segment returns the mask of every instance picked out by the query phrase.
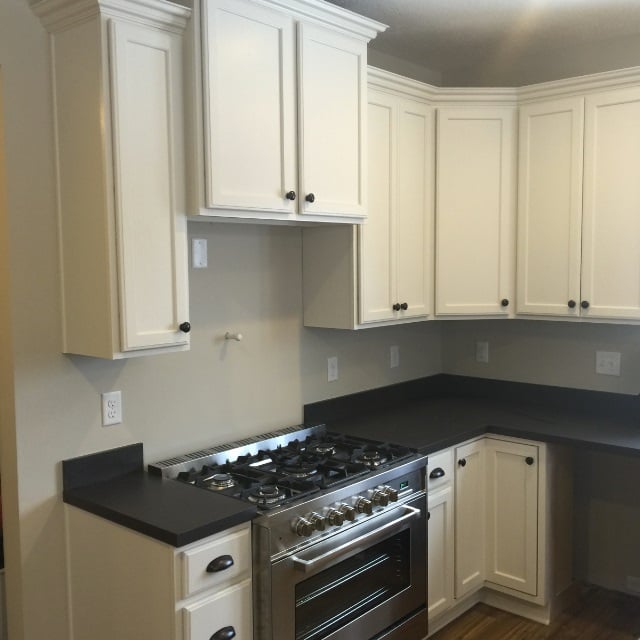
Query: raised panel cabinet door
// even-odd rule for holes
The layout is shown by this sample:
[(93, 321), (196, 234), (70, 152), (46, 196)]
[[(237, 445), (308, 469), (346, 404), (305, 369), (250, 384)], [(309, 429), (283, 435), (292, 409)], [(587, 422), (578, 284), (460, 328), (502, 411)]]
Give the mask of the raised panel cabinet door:
[(392, 307), (396, 302), (396, 240), (394, 227), (396, 179), (397, 99), (385, 93), (370, 90), (368, 97), (368, 204), (368, 214), (366, 224), (358, 226), (360, 267), (359, 271), (360, 287), (360, 322), (368, 322), (392, 320), (397, 313)]
[(539, 466), (538, 446), (487, 439), (486, 456), (487, 482), (486, 486), (487, 504), (487, 576), (487, 581), (531, 595), (537, 595), (538, 470)]
[(366, 216), (366, 162), (364, 141), (366, 134), (366, 43), (319, 26), (299, 22), (298, 29), (299, 153), (300, 163), (300, 183), (301, 213), (362, 217)]
[(433, 181), (434, 129), (433, 108), (419, 102), (405, 99), (398, 102), (398, 135), (396, 209), (397, 268), (397, 301), (403, 306), (400, 312), (402, 318), (427, 316), (433, 313), (433, 268), (434, 258), (433, 235)]
[[(204, 144), (206, 173), (205, 180), (206, 206), (234, 209), (245, 209), (294, 213), (298, 210), (297, 189), (295, 54), (295, 31), (293, 18), (285, 13), (242, 0), (206, 0), (203, 5)], [(296, 193), (296, 199), (286, 198), (289, 192)]]
[(455, 597), (459, 598), (482, 587), (485, 579), (485, 503), (485, 441), (483, 439), (456, 448), (455, 491)]
[(517, 266), (517, 313), (574, 316), (580, 315), (580, 281), (583, 157), (584, 98), (569, 98), (522, 106), (520, 110), (519, 131), (519, 172)]
[(506, 316), (514, 306), (513, 298), (516, 197), (515, 171), (516, 109), (508, 107), (493, 107), (455, 108), (445, 107), (438, 109), (437, 120), (436, 191), (436, 313), (442, 315), (481, 315)]
[(586, 97), (585, 116), (585, 148), (582, 265), (582, 316), (630, 319), (640, 318), (640, 182), (638, 175), (640, 164), (640, 86), (590, 95)]
[(181, 40), (178, 35), (128, 23), (113, 21), (109, 23), (110, 46), (116, 227), (116, 249), (118, 264), (121, 348), (124, 352), (147, 348), (184, 344), (188, 342), (188, 334), (180, 331), (179, 325), (188, 320), (186, 221), (184, 209), (184, 170), (182, 126), (183, 112), (181, 101), (182, 63)]
[(427, 602), (429, 619), (433, 619), (451, 606), (454, 598), (454, 524), (453, 501), (453, 488), (451, 484), (445, 488), (428, 494), (428, 595)]

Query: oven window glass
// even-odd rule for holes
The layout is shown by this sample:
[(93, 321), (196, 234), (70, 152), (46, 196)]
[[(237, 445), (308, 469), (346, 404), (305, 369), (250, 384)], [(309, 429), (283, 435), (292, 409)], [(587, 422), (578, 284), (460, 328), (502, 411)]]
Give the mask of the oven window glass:
[(410, 586), (410, 530), (407, 529), (388, 539), (362, 551), (298, 584), (295, 589), (296, 603), (296, 640), (321, 640), (369, 610), (399, 593)]

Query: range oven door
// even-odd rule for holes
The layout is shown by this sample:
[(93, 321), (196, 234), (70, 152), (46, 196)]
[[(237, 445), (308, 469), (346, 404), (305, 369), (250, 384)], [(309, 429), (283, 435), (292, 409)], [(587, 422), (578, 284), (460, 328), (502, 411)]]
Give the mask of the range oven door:
[(384, 638), (422, 639), (426, 634), (426, 498), (423, 492), (414, 498), (380, 514), (372, 516), (353, 527), (274, 563), (272, 567), (271, 600), (272, 638), (282, 640), (344, 640)]

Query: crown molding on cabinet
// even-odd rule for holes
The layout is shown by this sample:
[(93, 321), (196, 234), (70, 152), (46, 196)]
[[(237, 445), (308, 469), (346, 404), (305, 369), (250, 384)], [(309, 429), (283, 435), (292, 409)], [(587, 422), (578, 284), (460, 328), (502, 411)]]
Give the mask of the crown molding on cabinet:
[(495, 88), (474, 87), (464, 88), (437, 87), (377, 68), (368, 66), (368, 85), (381, 90), (398, 92), (409, 98), (427, 100), (434, 105), (443, 104), (461, 106), (468, 104), (475, 106), (485, 104), (511, 106), (543, 100), (583, 95), (612, 88), (623, 88), (629, 86), (636, 86), (640, 84), (640, 66), (537, 84), (510, 88), (499, 87)]
[(387, 25), (366, 17), (320, 0), (258, 0), (257, 4), (280, 8), (295, 15), (299, 18), (310, 19), (318, 23), (330, 26), (332, 30), (340, 29), (351, 35), (368, 42), (387, 29)]
[(190, 8), (164, 0), (39, 0), (32, 7), (33, 12), (37, 15), (49, 33), (59, 32), (87, 21), (98, 15), (117, 17), (128, 19), (138, 23), (161, 29), (179, 33), (184, 30), (191, 13)]

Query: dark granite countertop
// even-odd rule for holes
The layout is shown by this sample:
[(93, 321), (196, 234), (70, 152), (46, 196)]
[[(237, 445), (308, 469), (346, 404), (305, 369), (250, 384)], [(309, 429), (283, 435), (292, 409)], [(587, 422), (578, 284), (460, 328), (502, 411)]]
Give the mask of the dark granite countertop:
[(250, 520), (255, 516), (257, 510), (254, 506), (238, 500), (203, 490), (196, 490), (190, 485), (149, 475), (143, 470), (142, 445), (136, 444), (69, 460), (63, 462), (64, 501), (72, 505), (176, 547), (182, 546)]
[(563, 444), (629, 455), (640, 455), (640, 401), (636, 396), (544, 387), (495, 381), (473, 381), (452, 376), (436, 376), (422, 381), (422, 389), (417, 382), (376, 390), (305, 406), (305, 423), (324, 422), (330, 430), (403, 444), (428, 454), (485, 433), (489, 433)]

